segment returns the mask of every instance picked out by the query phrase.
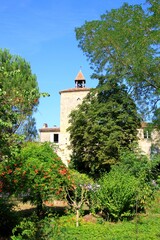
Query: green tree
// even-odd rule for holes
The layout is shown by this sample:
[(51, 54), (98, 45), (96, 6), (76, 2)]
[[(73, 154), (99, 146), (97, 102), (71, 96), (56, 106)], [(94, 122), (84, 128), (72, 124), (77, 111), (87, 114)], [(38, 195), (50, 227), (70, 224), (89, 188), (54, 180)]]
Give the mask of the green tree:
[(70, 117), (70, 124), (69, 128), (71, 145), (73, 151), (72, 156), (72, 162), (75, 168), (79, 171), (96, 177), (103, 171), (109, 170), (111, 165), (119, 161), (120, 153), (122, 149), (132, 149), (132, 143), (136, 142), (137, 136), (137, 129), (140, 125), (140, 120), (138, 116), (136, 107), (132, 99), (127, 92), (124, 85), (119, 85), (113, 80), (95, 90), (90, 92), (79, 108), (71, 112)]
[(29, 201), (37, 206), (37, 211), (39, 217), (41, 213), (44, 201), (48, 201), (50, 199), (58, 198), (62, 198), (65, 192), (64, 189), (68, 183), (70, 177), (68, 170), (61, 160), (53, 150), (49, 143), (45, 143), (27, 142), (21, 150), (17, 158), (12, 160), (10, 158), (8, 161), (2, 162), (0, 173), (0, 179), (1, 187), (0, 192), (13, 194), (16, 196), (21, 196), (24, 201)]
[(147, 156), (142, 153), (135, 152), (131, 151), (126, 151), (121, 153), (119, 165), (123, 170), (124, 168), (126, 172), (131, 172), (129, 173), (137, 178), (138, 178), (142, 177), (146, 183), (151, 183), (152, 180), (156, 180), (157, 176), (156, 170), (158, 165), (159, 165), (160, 159), (157, 158), (157, 156), (153, 156), (152, 159), (149, 159), (148, 156)]
[(79, 217), (83, 209), (84, 205), (85, 204), (89, 205), (90, 192), (95, 185), (92, 183), (94, 183), (93, 180), (86, 175), (84, 174), (82, 174), (74, 170), (73, 170), (69, 173), (71, 173), (71, 180), (72, 184), (68, 187), (70, 188), (66, 188), (66, 198), (68, 202), (68, 204), (71, 208), (76, 214), (76, 227), (80, 226), (79, 225)]
[(100, 20), (94, 20), (86, 23), (82, 26), (76, 29), (76, 37), (79, 42), (79, 46), (86, 55), (89, 60), (94, 71), (93, 77), (102, 74), (107, 77), (102, 80), (104, 85), (108, 79), (116, 79), (118, 83), (127, 82), (129, 89), (132, 93), (143, 116), (148, 116), (148, 113), (157, 111), (160, 93), (160, 60), (159, 49), (160, 33), (159, 29), (160, 25), (160, 7), (159, 0), (149, 0), (148, 3), (148, 9), (144, 10), (141, 5), (129, 5), (125, 3), (123, 6), (118, 9), (113, 9), (101, 16)]
[(23, 125), (27, 123), (34, 111), (36, 111), (40, 95), (36, 78), (36, 76), (32, 74), (30, 65), (25, 60), (18, 56), (11, 55), (8, 50), (0, 50), (0, 159), (2, 160), (3, 157), (11, 154), (10, 148), (19, 144), (22, 139), (19, 139), (18, 134), (23, 129)]

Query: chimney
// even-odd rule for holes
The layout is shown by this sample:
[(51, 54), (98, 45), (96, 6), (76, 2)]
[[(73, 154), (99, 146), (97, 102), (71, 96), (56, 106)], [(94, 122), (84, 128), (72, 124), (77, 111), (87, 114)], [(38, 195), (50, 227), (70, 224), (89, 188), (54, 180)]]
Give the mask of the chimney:
[(44, 123), (43, 126), (43, 128), (48, 128), (48, 124), (46, 123)]

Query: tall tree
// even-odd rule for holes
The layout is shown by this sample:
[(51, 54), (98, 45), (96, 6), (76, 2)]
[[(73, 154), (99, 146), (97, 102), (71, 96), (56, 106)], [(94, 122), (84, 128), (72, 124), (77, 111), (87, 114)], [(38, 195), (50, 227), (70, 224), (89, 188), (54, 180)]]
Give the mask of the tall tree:
[(12, 153), (10, 151), (13, 146), (18, 146), (16, 145), (20, 143), (20, 139), (17, 135), (18, 131), (22, 126), (26, 122), (36, 109), (38, 104), (38, 100), (40, 96), (36, 76), (32, 74), (31, 68), (29, 64), (25, 60), (18, 56), (11, 55), (8, 50), (0, 50), (0, 160), (5, 155)]
[(95, 73), (96, 74), (92, 76), (104, 74), (106, 77), (103, 83), (114, 77), (120, 83), (126, 81), (136, 101), (138, 106), (140, 106), (139, 110), (145, 115), (145, 113), (149, 114), (152, 110), (157, 112), (158, 105), (160, 98), (160, 60), (159, 49), (160, 33), (159, 29), (160, 25), (160, 7), (159, 0), (148, 0), (148, 9), (144, 10), (141, 5), (133, 5), (131, 6), (125, 3), (123, 6), (118, 9), (114, 9), (101, 16), (100, 20), (98, 20), (87, 22), (82, 26), (76, 29), (76, 37), (79, 42), (79, 46), (87, 56)]
[(99, 175), (103, 171), (109, 170), (111, 165), (116, 163), (119, 159), (120, 153), (122, 149), (130, 149), (133, 142), (136, 141), (137, 135), (137, 128), (139, 127), (140, 121), (135, 104), (127, 92), (124, 85), (119, 85), (116, 81), (108, 81), (106, 85), (98, 88), (94, 91), (90, 93), (79, 107), (79, 108), (71, 112), (70, 117), (70, 125), (68, 129), (70, 133), (71, 146), (73, 150), (72, 157), (72, 161), (75, 168), (81, 172), (86, 173), (94, 177)]

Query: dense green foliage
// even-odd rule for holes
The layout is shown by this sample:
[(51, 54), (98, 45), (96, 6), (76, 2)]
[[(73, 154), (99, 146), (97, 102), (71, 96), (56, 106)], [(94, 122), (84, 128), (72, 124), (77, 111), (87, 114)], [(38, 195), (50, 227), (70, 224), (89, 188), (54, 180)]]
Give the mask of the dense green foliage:
[(108, 81), (106, 85), (98, 88), (94, 91), (90, 93), (79, 107), (78, 109), (72, 111), (70, 115), (70, 125), (68, 129), (70, 133), (71, 146), (73, 150), (72, 157), (72, 161), (74, 166), (78, 171), (89, 174), (95, 177), (100, 175), (100, 173), (110, 169), (110, 165), (114, 164), (119, 160), (121, 149), (132, 149), (132, 143), (137, 141), (137, 129), (140, 125), (140, 120), (138, 116), (136, 107), (130, 95), (128, 94), (124, 85), (119, 85), (113, 81), (112, 82)]
[(31, 239), (35, 240), (39, 239), (48, 240), (62, 240), (66, 239), (71, 240), (88, 240), (93, 239), (98, 240), (111, 240), (115, 239), (122, 240), (127, 239), (136, 240), (134, 239), (144, 240), (144, 239), (148, 240), (152, 239), (155, 240), (159, 239), (160, 235), (159, 227), (160, 221), (159, 215), (160, 211), (159, 204), (159, 197), (157, 197), (156, 201), (152, 202), (152, 209), (155, 211), (152, 214), (149, 209), (146, 215), (138, 215), (134, 220), (130, 221), (116, 222), (118, 223), (104, 222), (99, 216), (96, 223), (86, 222), (81, 218), (81, 223), (79, 227), (75, 227), (75, 221), (73, 216), (64, 216), (59, 218), (50, 216), (40, 221), (34, 216), (31, 218), (25, 219), (14, 229), (14, 233), (11, 239), (14, 240)]
[(99, 181), (100, 186), (99, 190), (95, 193), (95, 197), (97, 201), (97, 204), (93, 205), (96, 207), (96, 205), (99, 207), (99, 210), (102, 210), (105, 218), (112, 221), (121, 220), (126, 217), (130, 217), (134, 215), (135, 214), (136, 204), (136, 199), (139, 186), (139, 181), (128, 173), (124, 171), (117, 168), (114, 168), (114, 170), (111, 170), (109, 174), (103, 176)]
[[(93, 192), (94, 197), (93, 200), (93, 206), (98, 210), (103, 212), (103, 216), (108, 220), (115, 221), (120, 220), (131, 217), (135, 215), (136, 211), (144, 209), (144, 204), (145, 206), (148, 197), (150, 197), (152, 192), (148, 184), (144, 183), (141, 178), (137, 178), (129, 173), (125, 169), (118, 167), (113, 167), (113, 169), (107, 174), (100, 178), (99, 183), (100, 187), (95, 193)], [(146, 201), (143, 200), (146, 199)]]
[(127, 151), (122, 153), (120, 159), (119, 167), (124, 169), (124, 170), (137, 178), (141, 177), (143, 181), (150, 183), (153, 180), (157, 180), (159, 174), (160, 174), (159, 170), (160, 160), (160, 155), (158, 154), (155, 155), (151, 158), (153, 159), (148, 159), (148, 157), (137, 152), (138, 153), (130, 152)]
[(69, 176), (68, 174), (68, 170), (61, 160), (53, 150), (53, 148), (47, 143), (36, 143), (30, 142), (25, 144), (20, 153), (17, 157), (13, 160), (6, 161), (2, 163), (2, 168), (0, 172), (0, 176), (1, 186), (0, 192), (13, 194), (21, 197), (25, 201), (29, 201), (37, 206), (38, 215), (41, 213), (42, 209), (43, 202), (49, 200), (49, 198), (62, 198), (64, 195), (64, 189), (67, 185)]
[(135, 99), (138, 103), (139, 109), (143, 115), (148, 118), (148, 113), (152, 110), (157, 111), (159, 101), (160, 89), (160, 57), (159, 52), (160, 30), (160, 7), (159, 0), (149, 0), (147, 5), (148, 9), (143, 9), (141, 5), (129, 5), (126, 3), (121, 7), (117, 9), (113, 9), (100, 17), (100, 20), (95, 20), (88, 22), (76, 29), (76, 37), (79, 42), (79, 46), (86, 55), (91, 64), (91, 65), (95, 72), (94, 77), (101, 74), (105, 75), (106, 77), (103, 82), (104, 85), (109, 79), (116, 79), (117, 82), (121, 83), (126, 81)]
[(28, 119), (32, 116), (33, 112), (36, 111), (37, 106), (40, 95), (37, 83), (36, 76), (32, 74), (30, 65), (25, 60), (18, 56), (11, 55), (8, 50), (0, 50), (0, 160), (2, 160), (6, 155), (9, 156), (12, 154), (12, 150), (17, 147), (17, 145), (23, 140), (18, 137), (17, 133), (23, 133), (23, 129), (24, 125), (27, 126)]
[[(80, 46), (89, 59), (94, 70), (93, 76), (99, 80), (98, 88), (90, 92), (78, 109), (73, 111), (70, 116), (70, 125), (69, 130), (71, 137), (71, 145), (73, 149), (72, 164), (79, 172), (68, 170), (49, 143), (24, 143), (24, 140), (33, 140), (36, 132), (34, 119), (32, 117), (33, 112), (36, 111), (40, 95), (35, 75), (32, 74), (30, 65), (19, 56), (13, 56), (6, 50), (0, 50), (0, 196), (0, 238), (13, 233), (10, 239), (15, 240), (31, 239), (35, 240), (88, 239), (137, 239), (141, 240), (148, 239), (156, 240), (160, 238), (159, 219), (160, 210), (159, 205), (159, 191), (156, 204), (152, 202), (151, 207), (152, 215), (149, 211), (149, 205), (160, 185), (160, 159), (158, 150), (154, 148), (151, 155), (151, 160), (139, 153), (135, 145), (137, 138), (137, 129), (140, 125), (140, 119), (137, 113), (137, 104), (142, 114), (146, 114), (148, 110), (153, 110), (153, 119), (157, 126), (160, 126), (159, 118), (160, 112), (158, 104), (160, 91), (159, 72), (159, 49), (160, 5), (158, 0), (147, 0), (149, 8), (145, 10), (139, 5), (130, 6), (126, 3), (120, 8), (106, 13), (97, 21), (86, 22), (82, 27), (76, 29), (77, 38)], [(49, 214), (43, 209), (43, 202), (56, 199), (66, 198), (71, 208), (62, 213), (63, 216), (53, 216), (51, 209)], [(17, 213), (12, 207), (12, 199), (8, 196), (15, 197), (20, 201), (29, 201), (37, 207), (37, 212), (30, 217), (25, 218), (22, 212)], [(89, 220), (93, 219), (95, 223), (86, 223), (83, 217), (84, 203), (88, 213)], [(76, 217), (69, 213), (70, 209), (76, 211)], [(96, 184), (83, 172), (97, 180)]]
[(92, 197), (93, 205), (96, 211), (102, 211), (105, 218), (109, 220), (115, 221), (129, 218), (133, 216), (138, 212), (146, 212), (148, 203), (154, 198), (154, 194), (155, 190), (159, 188), (159, 172), (157, 169), (159, 166), (160, 159), (154, 159), (150, 160), (144, 155), (132, 152), (127, 151), (122, 153), (120, 158), (121, 160), (117, 165), (113, 166), (108, 174), (105, 174), (99, 179), (98, 184), (101, 186), (94, 192), (92, 192)]

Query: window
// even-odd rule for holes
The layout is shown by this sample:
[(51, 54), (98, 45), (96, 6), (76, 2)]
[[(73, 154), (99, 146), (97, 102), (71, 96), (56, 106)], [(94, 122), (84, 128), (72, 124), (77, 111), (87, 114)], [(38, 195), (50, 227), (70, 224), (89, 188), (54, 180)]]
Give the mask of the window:
[(147, 130), (144, 130), (144, 138), (146, 139), (150, 139), (151, 137), (151, 132)]
[(58, 143), (59, 141), (59, 134), (53, 134), (53, 141), (54, 143)]

